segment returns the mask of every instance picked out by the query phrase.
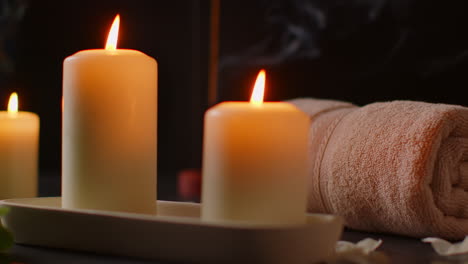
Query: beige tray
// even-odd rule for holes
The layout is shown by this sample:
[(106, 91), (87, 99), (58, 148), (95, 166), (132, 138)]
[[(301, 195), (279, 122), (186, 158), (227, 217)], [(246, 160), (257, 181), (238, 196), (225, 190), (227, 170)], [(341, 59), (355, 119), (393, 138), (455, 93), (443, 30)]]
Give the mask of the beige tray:
[(84, 251), (174, 262), (210, 263), (309, 263), (325, 260), (334, 252), (335, 244), (341, 235), (343, 227), (341, 218), (329, 215), (307, 214), (307, 224), (302, 226), (280, 227), (249, 227), (232, 224), (211, 224), (199, 221), (200, 204), (180, 202), (158, 201), (158, 216), (89, 210), (76, 210), (62, 209), (60, 197), (44, 198), (12, 199), (0, 201), (0, 206), (7, 206), (12, 210), (3, 219), (3, 223), (13, 232), (16, 243)]

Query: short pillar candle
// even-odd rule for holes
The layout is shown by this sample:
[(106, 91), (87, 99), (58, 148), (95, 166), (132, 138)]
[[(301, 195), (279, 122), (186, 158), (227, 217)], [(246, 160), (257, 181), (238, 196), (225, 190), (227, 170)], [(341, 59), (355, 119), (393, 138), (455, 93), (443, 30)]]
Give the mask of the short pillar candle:
[(10, 98), (8, 106), (8, 111), (0, 111), (0, 199), (19, 198), (29, 198), (37, 196), (38, 188), (38, 154), (39, 132), (40, 121), (38, 115), (34, 113), (23, 111), (18, 111), (18, 95), (14, 92)]
[[(307, 150), (309, 119), (306, 114), (302, 112), (292, 105), (284, 102), (263, 102), (263, 88), (265, 81), (265, 76), (263, 70), (259, 76), (250, 102), (223, 102), (209, 109), (205, 115), (202, 182), (202, 220), (210, 222), (229, 221), (235, 221), (240, 223), (260, 225), (287, 225), (304, 224), (306, 217), (306, 186), (307, 164)], [(260, 89), (261, 93), (256, 93)]]

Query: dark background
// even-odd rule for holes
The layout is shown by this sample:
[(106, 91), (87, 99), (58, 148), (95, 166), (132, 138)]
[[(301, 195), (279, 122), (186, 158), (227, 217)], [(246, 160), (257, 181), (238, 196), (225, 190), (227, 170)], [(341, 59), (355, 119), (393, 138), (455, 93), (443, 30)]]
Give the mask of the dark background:
[(159, 63), (158, 156), (159, 178), (174, 180), (182, 168), (200, 168), (203, 113), (213, 103), (228, 100), (247, 100), (259, 68), (267, 68), (267, 84), (266, 99), (275, 101), (307, 96), (348, 101), (363, 105), (377, 101), (398, 100), (411, 100), (468, 105), (468, 97), (461, 96), (466, 89), (468, 66), (468, 5), (463, 1), (451, 1), (355, 0), (344, 1), (332, 0), (221, 1), (219, 38), (218, 87), (213, 98), (209, 97), (208, 87), (209, 71), (209, 54), (213, 49), (209, 38), (211, 2), (207, 0), (177, 1), (130, 1), (120, 0), (42, 1), (0, 0), (0, 107), (5, 110), (9, 94), (13, 91), (19, 91), (21, 109), (36, 112), (41, 118), (40, 153), (40, 168), (42, 172), (53, 172), (59, 178), (61, 134), (61, 79), (63, 59), (79, 50), (104, 47), (105, 39), (115, 14), (121, 13), (119, 47), (140, 50), (155, 58)]
[(247, 91), (238, 94), (234, 89), (249, 89), (259, 67), (266, 67), (268, 76), (267, 99), (278, 100), (301, 96), (310, 96), (350, 101), (361, 105), (377, 101), (402, 99), (467, 105), (468, 100), (460, 94), (466, 89), (468, 36), (465, 32), (468, 25), (468, 3), (464, 1), (408, 0), (363, 0), (359, 1), (317, 0), (294, 0), (290, 1), (256, 1), (257, 6), (223, 1), (221, 50), (223, 55), (221, 62), (220, 80), (225, 81), (221, 84), (220, 99), (247, 99)]
[[(181, 168), (200, 167), (201, 127), (203, 112), (206, 107), (206, 99), (208, 35), (209, 1), (188, 1), (184, 3), (165, 1), (13, 1), (1, 0), (3, 12), (2, 21), (5, 47), (4, 52), (12, 68), (3, 71), (0, 79), (2, 108), (6, 109), (8, 98), (11, 92), (18, 91), (20, 99), (20, 109), (37, 113), (41, 118), (40, 141), (40, 170), (46, 174), (59, 176), (61, 153), (61, 129), (62, 63), (65, 58), (80, 50), (99, 48), (103, 48), (111, 23), (118, 12), (121, 16), (121, 22), (118, 47), (139, 50), (158, 60), (159, 97), (158, 112), (159, 126), (158, 159), (160, 175), (173, 178), (176, 172)], [(24, 8), (24, 12), (19, 18), (19, 14)]]

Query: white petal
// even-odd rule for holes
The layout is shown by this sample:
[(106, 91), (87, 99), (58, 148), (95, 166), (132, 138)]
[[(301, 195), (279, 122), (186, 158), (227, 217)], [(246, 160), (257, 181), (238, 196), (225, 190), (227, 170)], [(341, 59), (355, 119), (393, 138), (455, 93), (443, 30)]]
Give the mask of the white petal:
[(431, 243), (432, 246), (436, 253), (442, 256), (447, 256), (451, 255), (464, 254), (468, 253), (468, 236), (461, 242), (457, 243), (453, 243), (453, 244), (445, 240), (438, 238), (430, 237), (422, 239), (423, 242), (427, 243)]

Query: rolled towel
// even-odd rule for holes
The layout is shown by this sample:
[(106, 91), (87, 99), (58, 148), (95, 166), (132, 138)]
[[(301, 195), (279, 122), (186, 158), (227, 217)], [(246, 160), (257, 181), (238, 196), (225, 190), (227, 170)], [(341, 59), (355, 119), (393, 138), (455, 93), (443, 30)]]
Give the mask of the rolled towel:
[(289, 101), (308, 114), (312, 119), (310, 131), (310, 160), (311, 168), (308, 186), (309, 192), (308, 211), (336, 214), (343, 216), (348, 227), (359, 230), (399, 234), (416, 237), (436, 236), (452, 240), (464, 238), (468, 233), (468, 108), (461, 106), (408, 101), (379, 102), (360, 107), (344, 102), (304, 98)]

